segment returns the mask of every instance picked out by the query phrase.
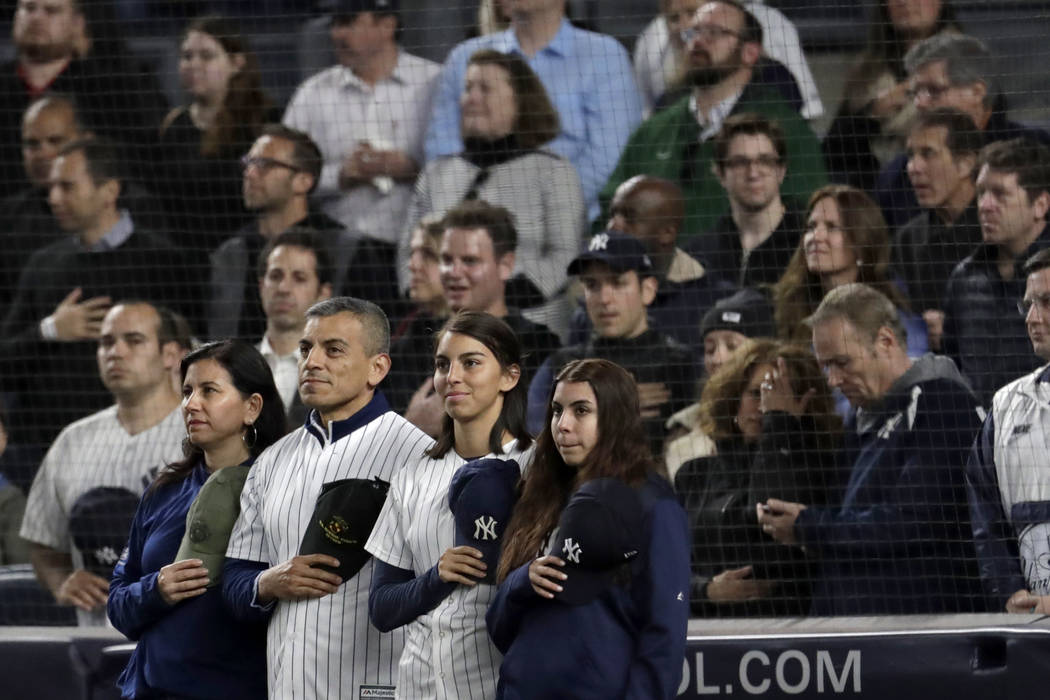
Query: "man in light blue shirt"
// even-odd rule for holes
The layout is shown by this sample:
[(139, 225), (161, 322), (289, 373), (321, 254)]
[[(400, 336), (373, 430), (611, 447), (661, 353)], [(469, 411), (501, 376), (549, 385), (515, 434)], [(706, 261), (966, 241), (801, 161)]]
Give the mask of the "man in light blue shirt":
[(629, 136), (641, 120), (642, 106), (629, 57), (624, 48), (614, 38), (574, 28), (565, 17), (565, 0), (511, 0), (504, 4), (511, 17), (511, 27), (506, 31), (469, 40), (460, 44), (450, 53), (440, 76), (425, 142), (426, 160), (461, 152), (463, 147), (460, 135), (460, 99), (469, 57), (480, 49), (492, 49), (520, 54), (540, 78), (559, 114), (562, 131), (547, 147), (573, 162), (579, 173), (590, 219), (598, 215), (598, 193), (616, 164)]

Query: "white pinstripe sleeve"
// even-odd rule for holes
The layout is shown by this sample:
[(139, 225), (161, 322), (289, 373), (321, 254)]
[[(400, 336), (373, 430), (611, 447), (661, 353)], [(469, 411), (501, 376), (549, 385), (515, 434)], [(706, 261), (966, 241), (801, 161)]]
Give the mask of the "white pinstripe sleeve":
[(70, 550), (68, 522), (68, 514), (63, 511), (56, 483), (56, 473), (64, 464), (67, 469), (73, 466), (67, 458), (68, 432), (63, 430), (46, 454), (37, 473), (29, 492), (24, 516), (19, 535), (25, 539), (64, 552)]
[(250, 470), (240, 496), (240, 513), (233, 528), (227, 550), (227, 557), (272, 564), (277, 562), (270, 562), (265, 547), (265, 526), (262, 515), (262, 496), (265, 492), (265, 477), (270, 461), (267, 457), (272, 457), (276, 450), (268, 450), (259, 457)]
[(414, 560), (404, 532), (401, 525), (405, 516), (402, 496), (413, 467), (409, 465), (399, 470), (395, 476), (382, 510), (365, 547), (368, 552), (381, 561), (401, 569), (412, 570)]

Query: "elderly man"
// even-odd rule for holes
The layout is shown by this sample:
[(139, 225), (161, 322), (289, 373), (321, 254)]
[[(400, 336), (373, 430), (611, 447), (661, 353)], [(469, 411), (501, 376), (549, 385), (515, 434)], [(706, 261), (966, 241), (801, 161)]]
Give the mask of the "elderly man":
[[(950, 359), (928, 355), (914, 361), (908, 357), (906, 333), (893, 304), (883, 294), (864, 285), (850, 283), (829, 292), (809, 320), (817, 360), (827, 373), (830, 386), (841, 391), (856, 411), (847, 426), (839, 460), (842, 474), (849, 475), (839, 503), (818, 508), (772, 498), (757, 507), (758, 522), (764, 531), (782, 544), (799, 545), (820, 564), (813, 592), (813, 615), (842, 615), (971, 612), (983, 611), (973, 547), (967, 523), (964, 463), (984, 412)], [(770, 370), (761, 389), (766, 392), (782, 379)]]

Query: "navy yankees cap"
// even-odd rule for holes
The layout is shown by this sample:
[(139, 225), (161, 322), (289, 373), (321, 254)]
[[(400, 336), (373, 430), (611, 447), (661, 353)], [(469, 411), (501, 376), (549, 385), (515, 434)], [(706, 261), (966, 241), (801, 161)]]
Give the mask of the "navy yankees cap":
[(635, 490), (619, 479), (601, 478), (586, 482), (572, 495), (560, 518), (556, 532), (547, 554), (558, 556), (565, 562), (566, 580), (559, 582), (563, 589), (555, 598), (571, 605), (581, 605), (591, 601), (612, 584), (615, 578), (642, 549), (643, 512), (639, 497)]
[(599, 261), (605, 263), (613, 270), (619, 273), (634, 270), (645, 275), (652, 273), (653, 264), (643, 243), (633, 236), (616, 230), (607, 230), (592, 236), (586, 247), (567, 267), (567, 275), (579, 275), (588, 261)]
[(190, 507), (186, 519), (186, 529), (175, 558), (175, 562), (190, 559), (200, 559), (208, 572), (209, 586), (217, 584), (221, 577), (226, 552), (234, 524), (240, 512), (240, 495), (249, 472), (251, 464), (242, 464), (217, 470), (208, 477)]
[(318, 497), (299, 550), (300, 555), (320, 553), (332, 556), (340, 561), (339, 567), (322, 566), (318, 568), (337, 574), (345, 581), (353, 577), (367, 562), (371, 556), (364, 548), (384, 504), (390, 484), (378, 478), (372, 480), (362, 479), (345, 479), (324, 484)]
[(517, 485), (520, 478), (520, 465), (515, 461), (496, 458), (486, 458), (472, 461), (460, 467), (453, 476), (449, 489), (449, 506), (455, 521), (455, 546), (467, 545), (480, 550), (487, 568), (483, 582), (493, 583), (499, 557), (503, 534), (517, 499)]
[(114, 568), (127, 542), (132, 522), (140, 500), (139, 496), (127, 489), (119, 487), (96, 487), (82, 494), (74, 503), (70, 511), (69, 528), (74, 545), (83, 555), (86, 570), (109, 580)]
[(399, 11), (399, 0), (325, 0), (318, 5), (322, 11), (335, 15), (354, 15), (366, 12), (385, 14), (393, 13)]

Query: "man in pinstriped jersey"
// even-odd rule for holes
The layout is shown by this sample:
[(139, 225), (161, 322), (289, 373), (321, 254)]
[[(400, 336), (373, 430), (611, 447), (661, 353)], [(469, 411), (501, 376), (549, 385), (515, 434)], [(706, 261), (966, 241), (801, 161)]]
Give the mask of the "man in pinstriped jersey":
[(398, 662), (404, 642), (403, 631), (381, 634), (368, 620), (367, 601), (373, 566), (371, 561), (345, 581), (321, 567), (338, 566), (336, 558), (321, 554), (299, 555), (299, 547), (323, 485), (347, 478), (390, 480), (404, 464), (417, 460), (431, 439), (392, 411), (377, 387), (390, 370), (388, 319), (373, 303), (345, 296), (320, 302), (308, 310), (306, 327), (300, 344), (299, 389), (303, 404), (312, 409), (305, 425), (266, 450), (253, 465), (241, 496), (241, 512), (231, 536), (224, 573), (224, 594), (232, 609), (243, 619), (270, 618), (267, 647), (270, 697), (303, 699), (337, 697), (348, 699), (393, 697)]

